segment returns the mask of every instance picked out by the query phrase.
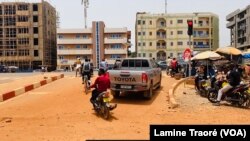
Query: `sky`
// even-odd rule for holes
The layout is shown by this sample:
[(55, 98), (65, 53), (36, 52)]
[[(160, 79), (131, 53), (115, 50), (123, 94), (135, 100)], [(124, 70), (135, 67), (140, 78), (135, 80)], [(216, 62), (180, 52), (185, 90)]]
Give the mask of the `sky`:
[[(106, 27), (113, 28), (118, 28), (127, 27), (131, 31), (132, 35), (131, 34), (132, 51), (134, 51), (135, 33), (135, 28), (136, 12), (163, 13), (165, 12), (165, 0), (89, 0), (89, 7), (87, 11), (87, 24), (90, 28), (92, 21), (104, 21)], [(182, 13), (205, 12), (211, 12), (219, 16), (219, 43), (220, 47), (222, 47), (230, 45), (230, 30), (226, 28), (227, 21), (226, 20), (226, 16), (232, 12), (238, 9), (243, 9), (250, 5), (250, 0), (167, 0), (167, 13)], [(81, 0), (46, 0), (54, 6), (59, 13), (60, 17), (60, 28), (84, 28), (84, 9), (82, 4), (81, 6)]]

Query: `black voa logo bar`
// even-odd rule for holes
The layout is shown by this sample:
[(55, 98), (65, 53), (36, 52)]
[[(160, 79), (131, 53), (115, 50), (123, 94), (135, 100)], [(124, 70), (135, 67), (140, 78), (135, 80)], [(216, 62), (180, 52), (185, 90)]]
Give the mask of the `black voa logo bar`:
[(230, 140), (239, 141), (250, 141), (250, 125), (150, 125), (150, 141), (155, 141), (176, 140), (181, 140), (200, 141), (206, 139), (213, 141), (232, 141)]

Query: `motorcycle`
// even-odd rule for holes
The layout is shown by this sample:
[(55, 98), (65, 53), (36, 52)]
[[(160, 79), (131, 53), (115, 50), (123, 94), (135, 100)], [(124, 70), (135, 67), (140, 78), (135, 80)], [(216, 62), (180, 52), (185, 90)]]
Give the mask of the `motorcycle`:
[(109, 92), (105, 91), (101, 93), (100, 93), (96, 99), (96, 101), (94, 103), (94, 110), (95, 110), (97, 114), (102, 115), (105, 119), (109, 119), (110, 115), (110, 111), (116, 108), (117, 105), (115, 104), (116, 105), (111, 105), (110, 102), (110, 96)]
[(199, 74), (198, 73), (195, 77), (196, 85), (198, 87), (195, 87), (198, 94), (200, 94), (200, 96), (205, 97), (207, 96), (209, 88), (210, 88), (210, 81), (209, 79), (207, 80), (204, 79), (203, 75)]
[[(250, 107), (250, 95), (249, 84), (241, 84), (231, 89), (224, 94), (222, 96), (221, 101), (226, 101), (231, 104), (237, 106), (241, 107), (248, 108)], [(215, 87), (210, 89), (207, 97), (210, 102), (215, 103), (217, 102), (218, 90), (228, 84), (227, 83), (226, 81), (219, 82), (221, 81), (217, 81)]]

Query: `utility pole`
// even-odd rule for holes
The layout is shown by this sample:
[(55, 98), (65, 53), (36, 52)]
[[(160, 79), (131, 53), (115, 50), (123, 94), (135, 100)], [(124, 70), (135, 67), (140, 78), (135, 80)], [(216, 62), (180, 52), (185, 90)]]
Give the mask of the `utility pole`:
[(167, 0), (165, 0), (165, 14), (167, 14)]
[(89, 1), (87, 0), (82, 0), (82, 6), (84, 3), (84, 18), (85, 22), (84, 20), (85, 24), (85, 28), (87, 28), (87, 9), (89, 5)]

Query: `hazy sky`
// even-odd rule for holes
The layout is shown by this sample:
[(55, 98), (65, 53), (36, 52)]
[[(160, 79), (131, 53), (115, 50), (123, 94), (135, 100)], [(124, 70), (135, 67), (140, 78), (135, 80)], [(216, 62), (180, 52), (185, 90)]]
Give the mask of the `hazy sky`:
[[(89, 0), (88, 17), (88, 27), (92, 26), (91, 25), (91, 21), (104, 21), (106, 26), (107, 27), (116, 28), (123, 27), (127, 27), (132, 33), (131, 41), (134, 46), (134, 36), (135, 26), (136, 12), (165, 13), (165, 0)], [(246, 8), (247, 5), (250, 5), (250, 0), (167, 0), (167, 13), (182, 13), (205, 12), (211, 12), (217, 14), (219, 17), (219, 28), (220, 46), (225, 46), (229, 45), (230, 41), (230, 34), (229, 29), (226, 28), (226, 15), (238, 9)], [(81, 5), (81, 0), (48, 0), (57, 10), (60, 14), (60, 28), (84, 28), (84, 12), (83, 5)]]

